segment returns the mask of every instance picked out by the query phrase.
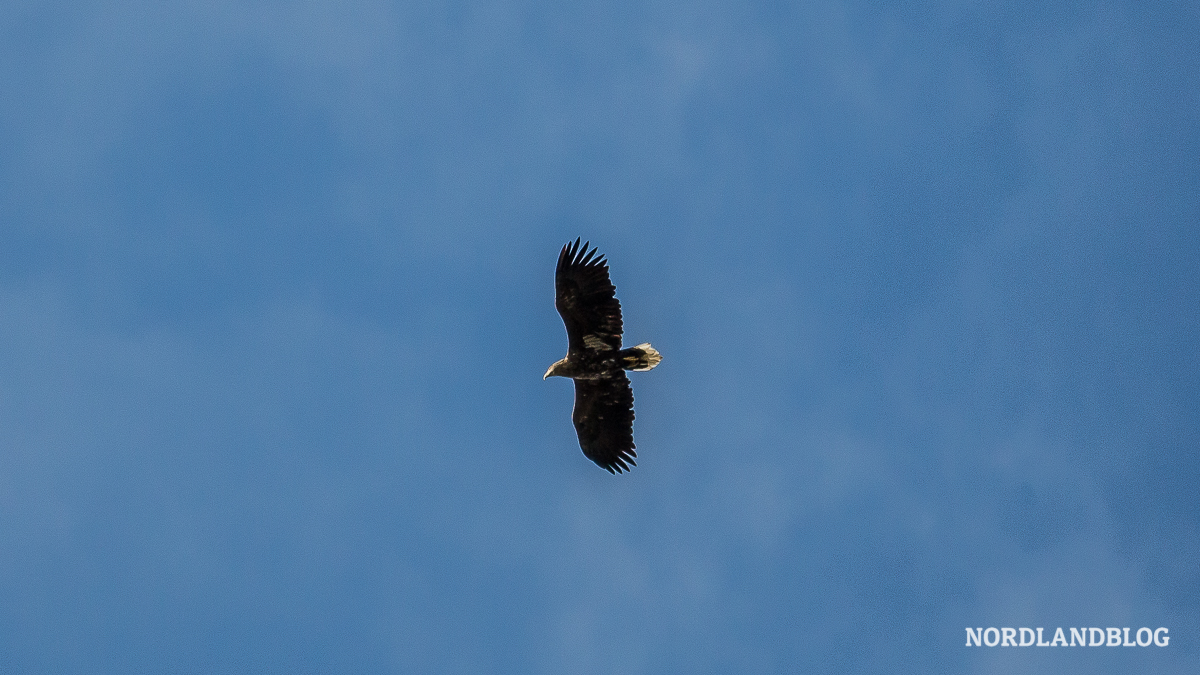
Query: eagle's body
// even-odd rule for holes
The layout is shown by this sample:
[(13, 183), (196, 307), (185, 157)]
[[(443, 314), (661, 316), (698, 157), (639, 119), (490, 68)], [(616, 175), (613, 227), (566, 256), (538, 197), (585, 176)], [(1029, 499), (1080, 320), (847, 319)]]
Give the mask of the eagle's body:
[(569, 346), (567, 356), (550, 367), (544, 377), (559, 376), (572, 378), (575, 383), (575, 404), (572, 416), (582, 450), (587, 457), (612, 473), (628, 470), (630, 465), (636, 465), (632, 429), (634, 416), (632, 390), (625, 370), (643, 371), (653, 369), (661, 360), (661, 356), (648, 342), (626, 349), (621, 348), (622, 322), (621, 311), (604, 257), (578, 240), (565, 245), (560, 253), (555, 275), (556, 305), (567, 329)]

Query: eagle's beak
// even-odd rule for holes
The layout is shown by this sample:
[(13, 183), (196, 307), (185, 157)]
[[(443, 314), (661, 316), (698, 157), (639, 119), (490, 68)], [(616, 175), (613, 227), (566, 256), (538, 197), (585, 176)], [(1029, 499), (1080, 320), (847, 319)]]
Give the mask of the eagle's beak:
[(543, 380), (547, 379), (551, 374), (557, 364), (552, 364), (548, 369), (544, 375)]

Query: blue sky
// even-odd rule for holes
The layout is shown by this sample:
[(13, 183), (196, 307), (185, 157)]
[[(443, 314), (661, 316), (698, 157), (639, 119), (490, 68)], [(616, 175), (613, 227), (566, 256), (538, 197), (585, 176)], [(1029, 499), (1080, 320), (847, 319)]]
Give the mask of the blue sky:
[[(0, 9), (0, 631), (0, 670), (7, 672), (362, 673), (961, 673), (1186, 673), (1200, 666), (1200, 85), (1200, 13), (1192, 3), (546, 2), (13, 2)], [(553, 301), (552, 268), (560, 245), (579, 235), (609, 255), (630, 343), (652, 341), (666, 358), (655, 372), (635, 375), (639, 467), (612, 477), (582, 457), (570, 422), (571, 384), (540, 376), (566, 349)], [(1169, 648), (964, 648), (965, 627), (1168, 626)]]

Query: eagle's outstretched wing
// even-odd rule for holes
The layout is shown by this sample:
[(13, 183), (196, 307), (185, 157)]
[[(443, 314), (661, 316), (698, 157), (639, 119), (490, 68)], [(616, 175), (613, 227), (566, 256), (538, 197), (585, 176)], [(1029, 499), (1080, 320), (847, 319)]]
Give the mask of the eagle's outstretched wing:
[(575, 402), (572, 416), (582, 450), (587, 457), (612, 473), (628, 471), (631, 466), (636, 466), (633, 436), (633, 394), (628, 377), (622, 372), (613, 377), (595, 380), (575, 380)]
[(623, 327), (620, 304), (615, 295), (615, 288), (610, 280), (607, 262), (603, 255), (597, 255), (597, 248), (588, 249), (588, 242), (582, 245), (578, 238), (575, 242), (565, 245), (560, 253), (555, 275), (556, 307), (564, 322), (568, 334), (569, 348), (568, 355), (588, 351), (604, 351), (620, 348)]

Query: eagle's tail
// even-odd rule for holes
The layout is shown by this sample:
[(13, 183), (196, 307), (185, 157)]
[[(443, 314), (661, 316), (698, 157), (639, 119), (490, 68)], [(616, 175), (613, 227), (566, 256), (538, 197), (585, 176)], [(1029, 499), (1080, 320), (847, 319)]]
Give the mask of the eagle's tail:
[(621, 356), (624, 369), (635, 371), (647, 371), (652, 369), (662, 361), (662, 355), (648, 343), (644, 343), (621, 351)]

